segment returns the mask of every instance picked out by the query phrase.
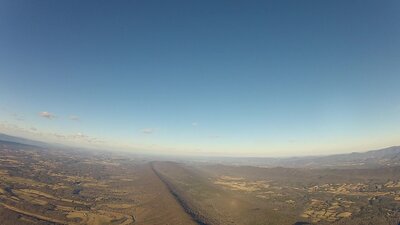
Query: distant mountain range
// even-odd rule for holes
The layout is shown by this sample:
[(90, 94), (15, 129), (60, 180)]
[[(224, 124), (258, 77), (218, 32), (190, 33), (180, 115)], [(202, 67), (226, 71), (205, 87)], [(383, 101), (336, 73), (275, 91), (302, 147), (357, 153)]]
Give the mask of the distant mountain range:
[(33, 140), (20, 137), (12, 136), (1, 133), (0, 134), (0, 141), (4, 141), (17, 143), (21, 144), (37, 146), (42, 147), (47, 147), (52, 146), (51, 144), (43, 142)]
[[(318, 157), (311, 159), (304, 159), (303, 163), (308, 166), (329, 167), (338, 167), (336, 166), (353, 167), (355, 166), (360, 167), (383, 166), (396, 166), (400, 165), (400, 146), (395, 146), (382, 149), (369, 151), (360, 153), (356, 152), (347, 154), (342, 154)], [(297, 163), (302, 162), (300, 159)]]
[(400, 146), (394, 146), (392, 147), (364, 152), (357, 152), (324, 156), (287, 157), (286, 158), (252, 157), (205, 157), (197, 159), (193, 158), (191, 160), (203, 163), (221, 164), (242, 166), (246, 165), (250, 166), (267, 167), (283, 167), (298, 168), (302, 167), (311, 168), (369, 168), (387, 166), (400, 166)]
[[(297, 168), (301, 167), (312, 168), (367, 168), (387, 166), (400, 166), (400, 146), (394, 146), (392, 147), (364, 152), (356, 152), (345, 154), (340, 154), (325, 156), (287, 157), (289, 158), (246, 157), (192, 157), (186, 160), (205, 163), (233, 165), (245, 165), (263, 167), (284, 167)], [(57, 145), (8, 135), (0, 133), (0, 140), (5, 141), (48, 148), (57, 146)]]

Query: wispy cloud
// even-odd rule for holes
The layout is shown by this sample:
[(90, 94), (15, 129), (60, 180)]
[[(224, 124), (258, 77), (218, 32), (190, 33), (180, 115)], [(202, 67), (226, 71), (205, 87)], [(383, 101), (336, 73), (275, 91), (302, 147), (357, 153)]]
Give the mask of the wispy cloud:
[(69, 119), (73, 121), (80, 121), (80, 118), (79, 117), (75, 115), (71, 115), (70, 117), (69, 115)]
[(47, 119), (54, 119), (56, 116), (53, 114), (49, 112), (45, 111), (41, 112), (40, 111), (39, 116), (40, 116)]
[(10, 123), (6, 121), (2, 121), (4, 122), (0, 122), (0, 132), (2, 132), (6, 133), (10, 135), (20, 136), (25, 137), (23, 136), (29, 137), (32, 135), (36, 136), (41, 135), (41, 132), (36, 128), (32, 126), (31, 127), (27, 126), (15, 125), (17, 124)]
[(82, 145), (86, 146), (87, 144), (91, 144), (100, 145), (107, 144), (107, 141), (103, 139), (85, 134), (81, 132), (76, 133), (72, 134), (55, 132), (43, 132), (39, 129), (33, 126), (28, 126), (26, 127), (7, 122), (8, 121), (0, 121), (0, 133), (3, 132), (12, 135), (24, 137), (35, 140), (38, 140), (46, 142), (62, 143), (63, 144)]
[(154, 128), (145, 128), (141, 130), (142, 133), (147, 134), (152, 134), (156, 131), (155, 130)]
[(96, 144), (105, 143), (104, 141), (94, 137), (78, 132), (79, 133), (71, 134), (65, 134), (53, 133), (53, 136), (59, 139), (62, 139), (68, 141), (80, 142), (81, 143), (83, 142)]
[(218, 135), (212, 135), (208, 137), (216, 139), (222, 137)]
[(20, 115), (16, 113), (12, 113), (12, 116), (15, 120), (20, 121), (24, 121), (24, 118)]
[(71, 138), (76, 139), (83, 139), (88, 138), (88, 136), (84, 134), (79, 132), (80, 133), (77, 133), (73, 135), (70, 136)]
[(56, 133), (53, 133), (52, 135), (60, 139), (66, 139), (67, 137), (68, 136)]
[(198, 127), (198, 123), (196, 122), (192, 122), (192, 126), (196, 127), (197, 125)]

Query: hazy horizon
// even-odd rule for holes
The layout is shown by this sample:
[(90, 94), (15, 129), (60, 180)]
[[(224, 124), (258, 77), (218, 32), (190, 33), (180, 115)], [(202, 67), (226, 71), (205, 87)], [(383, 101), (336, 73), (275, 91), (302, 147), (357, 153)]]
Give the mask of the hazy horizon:
[(400, 1), (343, 1), (323, 2), (319, 1), (301, 2), (295, 1), (239, 2), (223, 1), (121, 1), (117, 2), (97, 1), (12, 1), (0, 2), (0, 111), (0, 132), (32, 139), (75, 146), (155, 154), (230, 156), (284, 156), (323, 155), (371, 150), (400, 145), (400, 96), (399, 91), (400, 75)]

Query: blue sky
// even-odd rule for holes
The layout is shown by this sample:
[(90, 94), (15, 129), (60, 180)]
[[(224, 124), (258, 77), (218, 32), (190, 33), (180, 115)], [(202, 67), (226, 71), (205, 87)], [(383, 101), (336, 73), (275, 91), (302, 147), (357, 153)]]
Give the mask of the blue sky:
[(0, 132), (55, 142), (81, 146), (151, 153), (179, 154), (273, 156), (323, 154), (365, 150), (400, 144), (400, 1), (394, 1), (134, 1), (25, 1), (13, 0), (0, 2)]

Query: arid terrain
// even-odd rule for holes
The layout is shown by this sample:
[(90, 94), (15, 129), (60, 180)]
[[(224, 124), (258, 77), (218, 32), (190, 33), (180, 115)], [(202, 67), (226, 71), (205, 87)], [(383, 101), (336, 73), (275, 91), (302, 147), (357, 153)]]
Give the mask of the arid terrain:
[(2, 225), (21, 224), (87, 224), (91, 225), (110, 224), (120, 225), (139, 224), (205, 224), (212, 225), (235, 224), (242, 225), (271, 224), (350, 224), (397, 225), (400, 221), (400, 167), (396, 165), (365, 168), (349, 168), (348, 166), (335, 168), (292, 168), (274, 167), (268, 168), (196, 162), (178, 162), (154, 160), (122, 154), (35, 146), (8, 141), (0, 141), (0, 220)]
[(56, 150), (49, 150), (44, 148), (8, 142), (0, 142), (0, 220), (2, 225), (15, 224), (87, 224), (91, 225), (110, 224), (128, 225), (133, 224), (196, 224), (185, 211), (155, 174), (151, 168), (149, 163), (104, 155), (91, 153)]
[(187, 165), (170, 162), (154, 162), (153, 166), (167, 183), (171, 190), (188, 207), (193, 210), (192, 215), (207, 224), (329, 224), (390, 224), (397, 225), (400, 220), (400, 167), (392, 167), (376, 169), (315, 169), (265, 168), (212, 165)]

